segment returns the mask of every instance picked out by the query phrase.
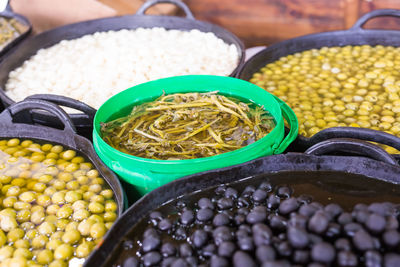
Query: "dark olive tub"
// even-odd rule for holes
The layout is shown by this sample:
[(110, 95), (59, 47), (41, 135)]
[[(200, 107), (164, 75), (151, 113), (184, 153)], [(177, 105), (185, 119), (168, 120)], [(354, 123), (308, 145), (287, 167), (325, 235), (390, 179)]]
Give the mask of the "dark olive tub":
[[(220, 213), (231, 214), (236, 208), (226, 203), (226, 198), (233, 198), (237, 204), (241, 191), (249, 186), (268, 188), (282, 195), (281, 202), (290, 202), (295, 197), (303, 202), (316, 201), (325, 206), (325, 210), (336, 210), (338, 203), (342, 208), (341, 213), (349, 213), (354, 206), (358, 209), (364, 208), (374, 210), (380, 205), (375, 202), (392, 202), (397, 211), (400, 198), (400, 167), (393, 158), (382, 149), (371, 144), (350, 139), (334, 139), (317, 144), (304, 154), (296, 153), (270, 156), (232, 167), (192, 175), (170, 183), (151, 192), (130, 207), (112, 229), (101, 247), (86, 261), (86, 266), (125, 266), (125, 261), (135, 267), (140, 256), (149, 264), (160, 255), (160, 250), (167, 254), (163, 247), (151, 247), (151, 243), (142, 240), (142, 236), (153, 236), (151, 227), (171, 229), (175, 239), (166, 239), (173, 245), (187, 240), (195, 248), (179, 247), (179, 253), (189, 253), (186, 261), (193, 261), (193, 255), (204, 252), (208, 246), (195, 249), (196, 243), (201, 246), (199, 238), (188, 232), (188, 236), (183, 235), (181, 241), (175, 237), (179, 234), (174, 227), (183, 228), (183, 233), (192, 226), (200, 236), (217, 224), (215, 217), (211, 225), (197, 222), (204, 219), (205, 214), (201, 214), (197, 208), (203, 205), (216, 205)], [(248, 256), (254, 254), (255, 247), (251, 249), (251, 243), (241, 244), (238, 238), (237, 245), (241, 250), (224, 263), (238, 266), (245, 263), (255, 266)], [(349, 151), (355, 151), (362, 156), (330, 156), (318, 154), (337, 152), (342, 153)], [(195, 207), (197, 215), (185, 225), (184, 211)], [(221, 236), (215, 228), (207, 237), (216, 242)], [(276, 242), (280, 243), (286, 236), (276, 237), (269, 241), (271, 246)], [(267, 221), (264, 217), (263, 222), (276, 220), (275, 215), (281, 218), (285, 215), (270, 214)], [(207, 262), (207, 256), (201, 254), (196, 264)], [(397, 256), (390, 255), (384, 258), (388, 262), (396, 262)], [(204, 197), (211, 199), (211, 204), (197, 202)], [(221, 257), (213, 255), (210, 260), (217, 264)], [(254, 218), (245, 217), (248, 224), (256, 223)], [(169, 226), (165, 218), (179, 223)], [(219, 226), (220, 231), (226, 231), (226, 226)], [(301, 223), (297, 214), (294, 223)], [(283, 240), (282, 252), (287, 244)], [(332, 234), (338, 229), (332, 226)], [(263, 242), (255, 238), (253, 242)], [(181, 263), (181, 259), (177, 259), (176, 264)], [(253, 193), (252, 200), (257, 197)], [(249, 225), (241, 227), (248, 229)], [(229, 224), (230, 229), (235, 226)], [(235, 239), (228, 238), (235, 243)], [(171, 230), (159, 230), (165, 232)], [(284, 221), (289, 222), (287, 217)]]

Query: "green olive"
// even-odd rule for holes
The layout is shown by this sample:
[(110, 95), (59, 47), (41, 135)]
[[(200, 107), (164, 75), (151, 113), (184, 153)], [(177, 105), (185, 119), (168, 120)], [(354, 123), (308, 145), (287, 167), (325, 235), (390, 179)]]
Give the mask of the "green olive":
[(32, 222), (38, 225), (44, 221), (45, 217), (45, 213), (42, 211), (36, 211), (32, 213), (30, 218), (31, 222)]
[[(57, 190), (61, 190), (65, 189), (66, 185), (66, 183), (64, 181), (60, 180), (56, 180), (55, 182), (54, 180), (53, 187)], [(59, 191), (58, 193), (60, 193)]]
[(35, 228), (36, 226), (35, 224), (29, 221), (28, 222), (24, 222), (20, 224), (20, 228), (24, 230), (26, 232)]
[(53, 253), (48, 249), (44, 249), (38, 253), (37, 258), (36, 258), (38, 263), (43, 264), (48, 264), (53, 261)]
[(103, 216), (104, 217), (104, 221), (107, 222), (114, 222), (116, 220), (117, 216), (118, 215), (114, 212), (105, 212)]
[(72, 230), (66, 231), (62, 237), (62, 240), (64, 243), (73, 244), (77, 243), (80, 240), (81, 236), (79, 231), (77, 230)]
[(37, 204), (43, 207), (47, 207), (48, 206), (52, 203), (51, 200), (50, 196), (43, 194), (44, 195), (39, 195), (36, 200)]
[(22, 209), (17, 212), (17, 214), (16, 218), (19, 223), (21, 223), (29, 221), (31, 214), (30, 210), (28, 209)]
[(70, 160), (74, 158), (76, 156), (76, 152), (73, 150), (67, 150), (63, 152), (62, 157), (62, 158), (66, 160)]
[(56, 192), (52, 197), (52, 203), (60, 205), (65, 203), (65, 193), (63, 192)]
[(96, 169), (92, 169), (88, 171), (86, 175), (90, 178), (93, 179), (98, 177), (99, 175), (98, 171)]
[(53, 146), (50, 150), (52, 152), (58, 154), (62, 152), (63, 151), (63, 147), (59, 145), (57, 145)]
[(76, 211), (82, 209), (86, 209), (88, 206), (88, 202), (83, 200), (79, 200), (75, 202), (72, 205), (73, 210)]
[(25, 236), (30, 240), (32, 240), (38, 235), (38, 231), (36, 229), (32, 229), (27, 231)]
[(20, 178), (14, 178), (11, 183), (13, 186), (24, 187), (26, 184), (26, 179)]
[(45, 235), (50, 235), (55, 232), (56, 228), (54, 224), (46, 221), (39, 225), (38, 230), (40, 234)]
[(56, 215), (49, 215), (45, 217), (45, 221), (49, 223), (51, 223), (55, 225), (59, 219), (58, 218)]
[(8, 140), (7, 145), (7, 146), (12, 147), (18, 146), (20, 144), (20, 140), (16, 138), (15, 138)]
[(10, 187), (9, 187), (6, 193), (6, 196), (18, 196), (21, 190), (19, 186), (12, 186)]
[(84, 185), (88, 184), (89, 182), (89, 178), (85, 175), (81, 175), (77, 177), (77, 180), (79, 184)]
[(56, 239), (61, 240), (61, 239), (65, 232), (61, 231), (56, 231), (58, 232), (53, 233), (50, 238), (51, 240)]
[(7, 197), (3, 199), (3, 205), (5, 208), (9, 208), (14, 206), (15, 202), (17, 202), (17, 198), (14, 196), (10, 196), (12, 197)]
[(0, 227), (3, 231), (8, 232), (12, 230), (17, 228), (18, 224), (15, 218), (13, 217), (8, 216), (4, 216), (1, 220), (0, 223)]
[(66, 202), (69, 203), (73, 203), (77, 201), (82, 199), (82, 194), (76, 191), (70, 191), (66, 193), (65, 198)]
[(15, 228), (11, 230), (10, 230), (7, 235), (7, 241), (11, 243), (12, 242), (16, 242), (18, 240), (23, 238), (25, 234), (24, 230), (23, 230), (19, 228)]
[(31, 244), (33, 248), (38, 249), (44, 248), (49, 239), (44, 235), (37, 235), (37, 236), (33, 238)]
[(34, 201), (36, 198), (36, 194), (34, 192), (28, 191), (23, 193), (22, 192), (19, 196), (19, 199), (24, 202), (29, 202), (29, 203)]
[(14, 242), (14, 247), (19, 248), (25, 248), (29, 249), (30, 245), (29, 241), (26, 239), (20, 239)]
[(54, 254), (54, 258), (58, 260), (67, 260), (71, 258), (73, 254), (73, 249), (71, 245), (67, 244), (61, 244), (60, 246), (55, 249)]
[(16, 201), (13, 206), (15, 210), (31, 209), (31, 206), (33, 206), (29, 203), (24, 202), (20, 201)]
[(55, 204), (51, 204), (53, 205), (49, 205), (46, 210), (47, 215), (48, 214), (55, 215), (60, 208), (59, 205)]
[(89, 203), (88, 207), (89, 211), (96, 214), (101, 213), (105, 212), (104, 211), (104, 206), (100, 203), (96, 202), (92, 202), (90, 203)]
[(117, 207), (118, 208), (116, 203), (114, 202), (116, 201), (107, 201), (105, 205), (105, 211), (115, 211), (113, 212), (117, 211)]
[(62, 243), (61, 239), (52, 239), (46, 244), (46, 248), (53, 251), (62, 244)]
[(99, 193), (101, 190), (102, 189), (101, 185), (97, 184), (93, 184), (89, 186), (89, 191), (96, 193)]
[(45, 191), (46, 187), (47, 187), (45, 183), (39, 182), (35, 184), (32, 189), (36, 192), (39, 193), (41, 193)]
[(95, 239), (99, 239), (99, 238), (103, 237), (107, 230), (104, 224), (105, 223), (96, 223), (92, 225), (90, 229), (90, 236)]
[(59, 173), (57, 177), (58, 177), (59, 180), (64, 182), (66, 183), (72, 181), (74, 178), (72, 174), (67, 172), (62, 172), (60, 173)]
[(56, 225), (57, 229), (64, 230), (69, 223), (70, 222), (69, 219), (58, 219), (56, 223)]
[(51, 196), (56, 192), (58, 191), (53, 187), (48, 187), (48, 189), (47, 187), (43, 193), (48, 196)]
[(89, 241), (85, 241), (79, 245), (76, 249), (76, 256), (79, 258), (86, 258), (90, 253), (94, 245), (90, 242)]
[(90, 230), (93, 224), (94, 225), (96, 222), (94, 220), (90, 220), (86, 219), (82, 221), (81, 221), (78, 226), (78, 230), (81, 234), (81, 235), (85, 236), (89, 236), (90, 234)]
[(88, 191), (83, 194), (83, 199), (88, 201), (89, 200), (95, 195), (95, 193), (91, 191)]
[(113, 197), (113, 191), (110, 189), (104, 189), (106, 190), (102, 190), (100, 193), (104, 198), (108, 199), (112, 199)]
[(88, 218), (90, 216), (90, 212), (87, 210), (83, 209), (79, 209), (79, 210), (74, 211), (72, 218), (76, 221), (81, 221)]
[(69, 190), (78, 190), (80, 186), (79, 182), (75, 180), (73, 181), (71, 181), (66, 184), (66, 188)]
[(18, 248), (14, 251), (13, 256), (13, 257), (17, 257), (15, 258), (21, 257), (27, 259), (31, 259), (32, 257), (32, 252), (27, 248)]
[(56, 214), (58, 218), (67, 218), (71, 216), (73, 212), (73, 211), (72, 207), (65, 205), (59, 209)]

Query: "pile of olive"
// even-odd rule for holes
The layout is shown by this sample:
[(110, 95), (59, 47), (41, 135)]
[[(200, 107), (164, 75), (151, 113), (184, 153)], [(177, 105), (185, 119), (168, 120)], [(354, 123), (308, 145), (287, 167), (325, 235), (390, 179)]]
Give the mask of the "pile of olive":
[[(263, 182), (255, 186), (250, 184), (241, 190), (223, 184), (197, 201), (192, 198), (186, 201), (167, 202), (165, 209), (152, 211), (144, 221), (146, 225), (131, 230), (131, 236), (123, 241), (122, 250), (112, 266), (117, 267), (159, 266), (164, 267), (190, 266), (213, 267), (277, 267), (304, 266), (313, 267), (336, 266), (376, 266), (395, 267), (400, 266), (400, 259), (399, 205), (389, 202), (375, 202), (370, 205), (359, 203), (347, 210), (335, 203), (323, 204), (314, 200), (314, 196), (302, 194), (296, 197), (294, 187), (284, 186), (274, 186), (268, 182)], [(296, 188), (304, 188), (304, 183)], [(306, 185), (307, 190), (313, 188)]]
[(254, 74), (250, 81), (272, 93), (288, 103), (298, 117), (300, 126), (299, 133), (307, 137), (311, 136), (323, 129), (330, 127), (344, 126), (368, 128), (383, 131), (400, 136), (400, 48), (379, 45), (374, 47), (365, 45), (361, 46), (327, 47), (305, 51), (284, 57), (261, 68), (260, 72)]
[(81, 264), (99, 242), (116, 219), (117, 215), (117, 205), (113, 197), (113, 192), (107, 185), (104, 179), (100, 177), (98, 172), (91, 164), (73, 150), (65, 149), (59, 145), (34, 143), (30, 140), (9, 139), (0, 141), (0, 266), (67, 266), (72, 260)]

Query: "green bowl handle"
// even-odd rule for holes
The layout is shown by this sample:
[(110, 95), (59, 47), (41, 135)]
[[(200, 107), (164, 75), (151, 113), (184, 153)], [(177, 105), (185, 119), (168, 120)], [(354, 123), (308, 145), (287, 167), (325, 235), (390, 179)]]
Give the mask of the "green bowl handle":
[(295, 140), (298, 134), (299, 125), (298, 122), (297, 118), (294, 112), (285, 102), (278, 98), (278, 97), (274, 96), (275, 100), (276, 99), (280, 106), (282, 111), (282, 114), (285, 119), (289, 124), (289, 132), (286, 136), (273, 152), (273, 154), (278, 154), (283, 153), (288, 146)]

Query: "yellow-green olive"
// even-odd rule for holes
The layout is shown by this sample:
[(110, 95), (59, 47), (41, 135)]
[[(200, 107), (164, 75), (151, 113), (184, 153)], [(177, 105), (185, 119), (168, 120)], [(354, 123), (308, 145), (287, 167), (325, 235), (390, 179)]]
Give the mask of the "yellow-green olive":
[[(254, 83), (284, 100), (295, 112), (299, 121), (299, 133), (309, 137), (321, 130), (328, 127), (339, 126), (361, 127), (384, 131), (399, 136), (400, 132), (395, 128), (392, 130), (393, 123), (400, 114), (400, 75), (398, 71), (400, 60), (400, 50), (392, 51), (392, 47), (362, 45), (364, 46), (326, 47), (304, 51), (295, 54), (295, 60), (291, 59), (292, 55), (285, 56), (263, 67), (250, 78), (250, 82)], [(379, 114), (379, 118), (371, 118), (373, 113)], [(360, 116), (369, 116), (369, 120), (361, 119)], [(320, 114), (308, 117), (309, 111), (312, 115), (321, 112), (323, 116)], [(332, 110), (335, 114), (329, 114)]]

